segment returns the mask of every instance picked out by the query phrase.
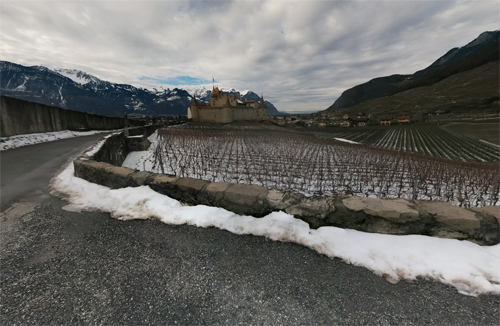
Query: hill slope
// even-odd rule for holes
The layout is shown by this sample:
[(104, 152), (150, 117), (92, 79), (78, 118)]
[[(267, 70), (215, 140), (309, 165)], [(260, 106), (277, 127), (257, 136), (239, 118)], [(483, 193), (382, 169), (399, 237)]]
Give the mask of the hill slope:
[(392, 117), (402, 113), (416, 115), (428, 112), (433, 112), (437, 110), (449, 111), (453, 113), (490, 112), (498, 112), (499, 90), (499, 61), (487, 63), (476, 68), (455, 74), (429, 86), (414, 88), (388, 96), (376, 98), (364, 101), (347, 109), (346, 112), (350, 113), (364, 112), (370, 115)]
[(498, 54), (500, 31), (483, 32), (477, 38), (465, 46), (452, 49), (433, 63), (428, 67), (411, 75), (395, 75), (376, 78), (371, 80), (366, 83), (358, 85), (343, 92), (341, 96), (325, 111), (330, 112), (337, 110), (345, 109), (367, 100), (379, 97), (390, 95), (417, 87), (428, 86), (455, 74), (476, 68), (486, 63), (494, 61), (498, 61)]

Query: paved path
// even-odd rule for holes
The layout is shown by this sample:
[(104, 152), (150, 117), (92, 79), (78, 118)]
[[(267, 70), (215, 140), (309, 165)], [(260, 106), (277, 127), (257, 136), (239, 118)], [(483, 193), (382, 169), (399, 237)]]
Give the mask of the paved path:
[(30, 197), (35, 200), (42, 195), (48, 195), (48, 184), (50, 180), (59, 169), (72, 157), (93, 144), (99, 139), (103, 137), (103, 133), (89, 136), (72, 138), (57, 141), (38, 144), (0, 152), (1, 186), (1, 202), (0, 211), (4, 211), (14, 199), (20, 200), (23, 197)]
[[(236, 235), (215, 228), (203, 229), (190, 226), (171, 226), (152, 220), (118, 221), (103, 213), (75, 213), (62, 210), (65, 202), (46, 194), (48, 180), (69, 157), (88, 145), (83, 138), (81, 142), (62, 145), (64, 141), (25, 148), (27, 156), (17, 156), (15, 164), (3, 162), (10, 154), (2, 153), (2, 204), (4, 190), (10, 197), (5, 200), (6, 210), (0, 219), (0, 284), (1, 290), (0, 311), (1, 325), (79, 324), (134, 325), (149, 324), (186, 325), (205, 324), (344, 325), (499, 325), (499, 296), (468, 297), (460, 294), (453, 288), (432, 282), (420, 281), (393, 285), (363, 268), (345, 264), (337, 259), (330, 259), (298, 245), (271, 241), (261, 237)], [(9, 182), (17, 182), (18, 191), (9, 190)], [(49, 160), (34, 162), (44, 156)]]

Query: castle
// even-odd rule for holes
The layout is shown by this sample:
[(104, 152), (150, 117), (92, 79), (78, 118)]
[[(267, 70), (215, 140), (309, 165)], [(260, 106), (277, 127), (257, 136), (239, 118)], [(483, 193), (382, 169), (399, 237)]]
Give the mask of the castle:
[(259, 103), (255, 100), (247, 101), (243, 101), (234, 96), (221, 92), (218, 87), (214, 87), (212, 91), (209, 103), (201, 103), (197, 102), (195, 96), (188, 109), (188, 119), (198, 122), (225, 123), (230, 123), (234, 121), (259, 121), (267, 119), (267, 108), (262, 96)]

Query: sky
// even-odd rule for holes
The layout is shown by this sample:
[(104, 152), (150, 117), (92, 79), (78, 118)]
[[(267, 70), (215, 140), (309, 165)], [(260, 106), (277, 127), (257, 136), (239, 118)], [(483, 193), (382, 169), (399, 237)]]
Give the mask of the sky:
[(496, 1), (305, 1), (48, 1), (0, 0), (0, 59), (24, 65), (42, 65), (51, 68), (79, 69), (109, 82), (129, 84), (147, 89), (200, 86), (211, 88), (213, 79), (219, 87), (253, 91), (271, 102), (281, 111), (314, 111), (326, 109), (347, 89), (376, 77), (394, 74), (409, 74), (426, 67), (452, 48), (466, 45), (484, 31), (500, 29), (500, 4)]

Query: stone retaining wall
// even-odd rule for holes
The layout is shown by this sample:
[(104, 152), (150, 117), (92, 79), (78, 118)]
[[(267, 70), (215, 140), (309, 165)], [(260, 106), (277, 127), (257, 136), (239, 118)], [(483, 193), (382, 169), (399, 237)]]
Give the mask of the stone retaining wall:
[[(321, 197), (307, 197), (297, 193), (281, 191), (258, 186), (218, 182), (212, 183), (203, 180), (166, 175), (134, 170), (120, 166), (128, 153), (127, 138), (120, 134), (109, 138), (101, 150), (91, 158), (81, 157), (74, 161), (75, 175), (88, 181), (112, 188), (135, 187), (145, 185), (160, 193), (185, 203), (194, 205), (199, 204), (221, 207), (239, 214), (261, 217), (275, 211), (283, 211), (307, 222), (313, 228), (324, 226), (335, 226), (369, 232), (400, 235), (417, 234), (472, 241), (482, 245), (493, 245), (499, 243), (499, 208), (463, 209), (444, 202), (428, 201), (412, 201), (401, 199), (385, 199), (341, 196)], [(148, 143), (140, 143), (147, 148)], [(137, 142), (141, 142), (141, 138), (137, 138)]]

